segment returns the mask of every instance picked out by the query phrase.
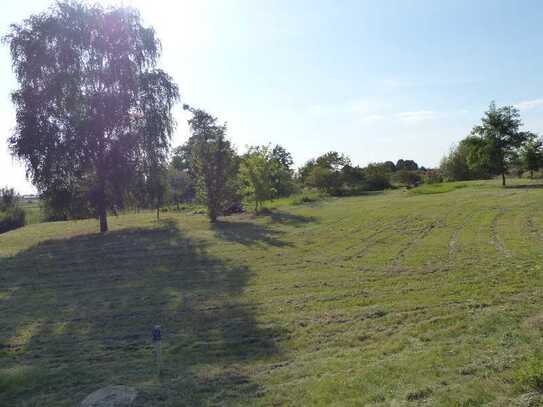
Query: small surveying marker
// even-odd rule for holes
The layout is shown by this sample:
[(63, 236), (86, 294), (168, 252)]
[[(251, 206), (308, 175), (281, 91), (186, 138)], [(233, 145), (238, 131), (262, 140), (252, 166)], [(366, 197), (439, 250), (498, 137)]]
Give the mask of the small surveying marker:
[(152, 332), (152, 341), (154, 346), (155, 354), (155, 358), (157, 366), (157, 374), (160, 375), (161, 369), (161, 351), (160, 347), (161, 341), (161, 329), (160, 325), (155, 325)]

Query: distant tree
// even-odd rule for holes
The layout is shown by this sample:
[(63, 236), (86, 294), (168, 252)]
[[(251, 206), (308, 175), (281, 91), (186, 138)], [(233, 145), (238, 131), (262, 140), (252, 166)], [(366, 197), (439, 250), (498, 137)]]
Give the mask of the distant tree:
[(399, 159), (396, 164), (395, 166), (395, 170), (398, 171), (403, 170), (414, 171), (418, 170), (418, 165), (415, 161), (411, 160), (407, 160)]
[(344, 167), (351, 164), (350, 159), (346, 156), (335, 151), (331, 151), (315, 159), (310, 168), (308, 176), (306, 178), (306, 183), (323, 191), (332, 195), (340, 195), (344, 182), (342, 171)]
[(486, 179), (500, 173), (501, 169), (501, 154), (494, 140), (490, 139), (485, 139), (474, 136), (468, 136), (460, 142), (461, 148), (465, 151), (469, 174), (469, 179)]
[(537, 138), (537, 135), (530, 133), (527, 136), (527, 141), (522, 147), (519, 153), (519, 162), (522, 168), (530, 172), (530, 178), (533, 178), (533, 173), (543, 167), (543, 140)]
[(396, 170), (396, 165), (391, 161), (385, 161), (383, 164), (384, 168), (388, 171), (391, 172), (395, 172)]
[(274, 194), (274, 197), (282, 197), (290, 195), (294, 189), (294, 172), (292, 168), (293, 164), (293, 159), (291, 153), (289, 152), (283, 147), (279, 145), (276, 145), (272, 148), (268, 147), (269, 151), (267, 158), (271, 163), (271, 182)]
[(430, 184), (442, 183), (443, 181), (443, 176), (440, 170), (432, 169), (427, 169), (424, 174), (424, 182)]
[(184, 144), (173, 149), (171, 161), (171, 166), (177, 170), (182, 171), (186, 171), (190, 172), (192, 168), (192, 146), (191, 142), (194, 140), (190, 140)]
[(208, 213), (211, 222), (215, 222), (220, 214), (237, 200), (239, 190), (238, 177), (239, 160), (232, 146), (225, 136), (227, 128), (225, 124), (218, 124), (218, 119), (200, 109), (195, 109), (185, 104), (184, 108), (192, 113), (192, 117), (189, 121), (192, 134), (188, 142), (191, 147), (190, 153), (191, 159), (191, 167), (195, 177), (197, 192), (201, 200), (207, 205)]
[(312, 159), (308, 160), (303, 166), (298, 169), (298, 175), (299, 179), (302, 183), (307, 185), (308, 184), (308, 180), (313, 169), (317, 164), (316, 165), (316, 161), (313, 157)]
[(178, 211), (182, 202), (192, 201), (195, 196), (194, 182), (188, 171), (179, 170), (172, 165), (169, 166), (167, 173), (167, 179), (172, 200), (178, 209)]
[(467, 158), (467, 149), (461, 144), (450, 149), (450, 153), (441, 159), (440, 170), (446, 180), (453, 181), (467, 180), (470, 179), (470, 173)]
[(366, 179), (366, 173), (363, 168), (357, 166), (345, 165), (342, 169), (342, 179), (344, 184), (351, 189), (360, 191), (364, 186)]
[(506, 186), (506, 180), (505, 175), (508, 168), (508, 159), (515, 149), (519, 148), (527, 140), (527, 133), (519, 131), (522, 124), (518, 110), (512, 106), (496, 107), (496, 103), (492, 102), (481, 120), (481, 124), (474, 127), (471, 133), (472, 135), (481, 139), (486, 145), (479, 150), (492, 160), (492, 165), (498, 174), (502, 175), (502, 185)]
[(417, 173), (417, 171), (412, 171), (403, 169), (398, 171), (397, 170), (396, 177), (395, 177), (399, 183), (404, 185), (408, 187), (412, 187), (417, 185), (421, 182), (422, 178), (420, 174)]
[(331, 151), (319, 156), (316, 160), (316, 165), (325, 168), (327, 168), (333, 171), (338, 171), (342, 169), (346, 165), (351, 165), (351, 161), (349, 157), (343, 154), (339, 153), (335, 151)]
[(15, 192), (14, 189), (5, 187), (0, 189), (0, 233), (2, 233), (24, 226), (26, 221), (26, 212), (18, 205), (20, 198)]
[(274, 196), (275, 192), (272, 179), (272, 175), (274, 162), (270, 158), (271, 150), (266, 146), (262, 147), (256, 147), (250, 148), (248, 152), (242, 156), (240, 167), (240, 177), (243, 187), (243, 193), (255, 202), (255, 212), (258, 212), (261, 207), (263, 202), (270, 199)]
[(320, 190), (332, 195), (339, 195), (342, 184), (342, 176), (341, 171), (335, 171), (327, 167), (320, 166), (316, 165), (312, 170), (308, 178), (308, 184)]
[(13, 188), (4, 187), (0, 189), (0, 212), (3, 212), (15, 207), (19, 201), (19, 197)]
[(372, 191), (384, 190), (385, 189), (390, 188), (391, 184), (390, 185), (391, 174), (386, 165), (378, 164), (370, 164), (365, 168), (366, 178), (365, 182), (366, 184), (366, 189)]
[(75, 193), (84, 200), (100, 220), (100, 231), (107, 231), (107, 210), (122, 202), (122, 194), (131, 183), (134, 176), (161, 163), (166, 155), (174, 125), (171, 110), (179, 95), (177, 87), (168, 75), (156, 67), (161, 47), (153, 29), (144, 27), (137, 11), (130, 8), (105, 8), (101, 6), (62, 0), (46, 12), (31, 16), (21, 24), (12, 25), (9, 33), (4, 39), (10, 46), (13, 68), (20, 87), (11, 96), (16, 108), (17, 125), (14, 133), (8, 140), (13, 155), (25, 161), (28, 174), (39, 191), (61, 204), (60, 197)]
[(160, 218), (160, 208), (166, 203), (168, 194), (170, 191), (167, 176), (167, 168), (163, 165), (157, 165), (149, 171), (149, 175), (146, 179), (146, 185), (150, 206), (156, 210), (156, 214), (157, 222)]
[(196, 193), (196, 177), (193, 170), (192, 155), (192, 148), (195, 141), (195, 138), (190, 138), (186, 143), (173, 149), (168, 176), (172, 197), (178, 209), (181, 202), (194, 200)]

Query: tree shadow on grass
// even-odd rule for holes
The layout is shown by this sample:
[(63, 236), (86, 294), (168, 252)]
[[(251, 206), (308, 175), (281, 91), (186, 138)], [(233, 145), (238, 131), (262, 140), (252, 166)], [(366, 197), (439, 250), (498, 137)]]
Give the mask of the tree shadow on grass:
[(274, 223), (284, 224), (290, 226), (299, 227), (309, 223), (315, 223), (319, 221), (316, 217), (310, 216), (299, 215), (281, 211), (274, 211), (269, 214), (270, 219)]
[(227, 241), (234, 242), (247, 246), (252, 246), (261, 243), (271, 246), (278, 247), (282, 247), (291, 246), (291, 244), (280, 239), (284, 232), (272, 229), (267, 225), (252, 222), (236, 221), (220, 221), (214, 223), (212, 226), (217, 236), (222, 239)]
[[(0, 284), (0, 375), (8, 378), (0, 382), (0, 404), (21, 405), (76, 405), (90, 392), (110, 384), (134, 385), (140, 392), (137, 405), (201, 405), (233, 403), (254, 398), (263, 390), (250, 379), (249, 362), (257, 360), (265, 360), (278, 352), (275, 342), (286, 333), (276, 329), (259, 327), (254, 314), (254, 305), (240, 299), (251, 273), (247, 267), (226, 265), (222, 260), (206, 254), (206, 243), (189, 239), (171, 221), (153, 229), (125, 229), (102, 235), (88, 235), (62, 240), (51, 240), (7, 258), (0, 258), (1, 279)], [(162, 376), (157, 379), (150, 338), (151, 328), (159, 323), (163, 330), (162, 353)]]
[(518, 185), (508, 185), (504, 187), (507, 189), (539, 189), (543, 188), (543, 184), (520, 184)]
[(251, 246), (262, 243), (262, 244), (277, 247), (283, 247), (292, 246), (292, 244), (281, 239), (285, 232), (269, 226), (271, 225), (283, 225), (295, 227), (299, 227), (312, 222), (318, 222), (317, 218), (294, 214), (281, 211), (271, 211), (265, 214), (259, 216), (262, 218), (269, 218), (269, 224), (242, 221), (235, 218), (231, 220), (224, 220), (217, 222), (212, 225), (217, 237), (227, 241), (234, 242), (247, 246)]

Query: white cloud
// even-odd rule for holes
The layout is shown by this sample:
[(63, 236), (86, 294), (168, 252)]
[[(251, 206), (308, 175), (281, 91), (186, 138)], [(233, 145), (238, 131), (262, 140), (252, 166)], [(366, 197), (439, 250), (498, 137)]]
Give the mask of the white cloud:
[(360, 117), (360, 121), (365, 122), (374, 122), (383, 120), (387, 118), (387, 116), (383, 114), (379, 114), (375, 113), (374, 114), (370, 114)]
[(401, 120), (407, 122), (414, 123), (429, 120), (436, 119), (439, 115), (437, 112), (429, 110), (421, 110), (419, 111), (410, 111), (397, 113), (395, 116)]
[(528, 100), (527, 100), (519, 102), (514, 106), (522, 110), (529, 110), (543, 108), (543, 98), (538, 99)]
[(447, 113), (430, 110), (405, 111), (395, 112), (379, 101), (364, 99), (358, 99), (350, 102), (344, 103), (324, 105), (315, 105), (308, 107), (307, 112), (312, 115), (317, 117), (344, 115), (351, 115), (356, 121), (368, 123), (387, 120), (390, 121), (399, 121), (405, 124), (413, 124), (432, 120), (449, 115)]

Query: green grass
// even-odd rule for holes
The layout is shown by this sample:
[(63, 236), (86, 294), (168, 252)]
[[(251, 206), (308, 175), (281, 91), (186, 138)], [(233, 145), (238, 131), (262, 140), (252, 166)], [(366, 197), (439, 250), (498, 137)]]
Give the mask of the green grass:
[(445, 182), (447, 183), (428, 184), (424, 184), (418, 187), (411, 189), (410, 192), (414, 194), (434, 194), (445, 193), (453, 191), (457, 189), (463, 188), (469, 185), (467, 182)]
[[(296, 193), (289, 196), (266, 201), (263, 203), (263, 207), (269, 210), (277, 209), (282, 207), (289, 206), (295, 206), (307, 204), (316, 204), (329, 198), (329, 196), (323, 193), (313, 189), (309, 189), (302, 192)], [(254, 201), (247, 200), (243, 202), (243, 204), (246, 210), (250, 212), (254, 210)]]
[[(270, 215), (257, 217), (247, 214), (227, 218), (211, 226), (203, 215), (167, 212), (157, 224), (151, 212), (110, 217), (111, 232), (99, 236), (96, 220), (35, 224), (0, 236), (0, 406), (74, 406), (89, 393), (107, 384), (127, 384), (139, 389), (138, 405), (166, 406), (185, 405), (380, 405), (493, 406), (536, 405), (542, 402), (541, 353), (543, 337), (543, 187), (512, 180), (512, 188), (500, 188), (493, 179), (440, 194), (413, 194), (398, 190), (380, 194), (277, 207)], [(155, 373), (149, 332), (156, 322), (163, 326), (163, 372), (159, 378)]]
[(40, 206), (40, 202), (38, 201), (31, 203), (23, 203), (19, 205), (24, 209), (26, 217), (26, 224), (28, 225), (43, 222), (44, 220), (43, 210)]

